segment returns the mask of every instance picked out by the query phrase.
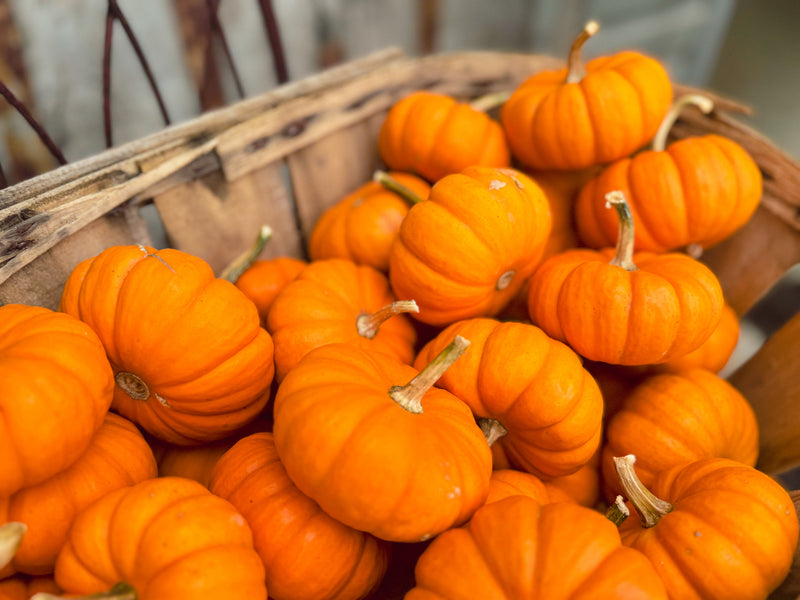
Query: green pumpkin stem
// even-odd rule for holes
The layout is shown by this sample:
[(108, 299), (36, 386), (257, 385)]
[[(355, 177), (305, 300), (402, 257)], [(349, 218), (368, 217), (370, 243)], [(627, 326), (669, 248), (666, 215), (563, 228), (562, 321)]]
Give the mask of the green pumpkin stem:
[(425, 200), (408, 187), (402, 184), (393, 177), (384, 171), (378, 170), (373, 173), (373, 180), (381, 185), (389, 191), (401, 197), (405, 201), (412, 206)]
[(589, 21), (579, 35), (576, 37), (571, 46), (568, 58), (568, 71), (566, 79), (566, 83), (577, 83), (583, 79), (586, 75), (586, 71), (581, 59), (581, 51), (583, 44), (599, 30), (599, 24), (595, 21)]
[(637, 268), (633, 261), (635, 231), (633, 217), (624, 195), (621, 191), (613, 191), (606, 194), (607, 207), (613, 207), (616, 211), (618, 216), (619, 224), (615, 255), (609, 264), (619, 266), (628, 271), (635, 271)]
[(499, 439), (508, 434), (508, 431), (498, 420), (489, 418), (478, 418), (478, 424), (487, 442), (490, 447)]
[(252, 246), (227, 266), (219, 276), (220, 279), (224, 279), (235, 284), (238, 279), (253, 263), (261, 253), (272, 236), (272, 230), (268, 225), (262, 226), (254, 243)]
[(0, 528), (0, 570), (11, 562), (27, 531), (27, 527), (24, 523), (12, 521), (3, 524)]
[(418, 306), (414, 300), (409, 300), (405, 301), (396, 301), (380, 309), (374, 313), (363, 313), (356, 318), (356, 327), (359, 335), (368, 339), (373, 339), (377, 334), (382, 323), (393, 316), (402, 313), (415, 312), (419, 312)]
[(657, 497), (645, 487), (636, 474), (634, 467), (635, 455), (627, 455), (623, 457), (614, 457), (614, 465), (623, 491), (640, 516), (642, 526), (646, 528), (655, 526), (662, 517), (673, 510), (672, 504)]
[(613, 503), (606, 512), (605, 515), (608, 519), (618, 526), (630, 516), (630, 511), (625, 504), (622, 496), (618, 495)]
[[(88, 595), (76, 597), (75, 600), (137, 600), (137, 594), (134, 588), (128, 584), (124, 583), (117, 583), (109, 591)], [(36, 593), (30, 600), (62, 600), (61, 596), (44, 593)]]
[(688, 94), (680, 97), (675, 101), (662, 121), (655, 135), (651, 144), (651, 151), (665, 151), (668, 135), (671, 129), (684, 107), (691, 105), (698, 107), (705, 114), (709, 114), (714, 108), (714, 104), (712, 100), (704, 96), (697, 94)]
[(468, 105), (476, 111), (487, 112), (505, 103), (511, 95), (511, 91), (504, 91), (498, 92), (489, 93), (472, 100)]
[(452, 364), (466, 351), (470, 344), (469, 340), (457, 335), (453, 341), (445, 348), (405, 386), (392, 386), (389, 390), (389, 396), (403, 408), (413, 413), (423, 414), (422, 399), (427, 392)]

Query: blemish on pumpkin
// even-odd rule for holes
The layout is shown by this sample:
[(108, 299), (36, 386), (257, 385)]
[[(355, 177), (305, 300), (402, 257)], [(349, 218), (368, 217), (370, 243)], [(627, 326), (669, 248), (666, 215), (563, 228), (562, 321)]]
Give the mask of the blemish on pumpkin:
[(159, 395), (160, 394), (155, 393), (154, 395), (159, 402), (160, 403), (166, 408), (171, 408), (171, 407), (166, 400)]
[(506, 183), (498, 180), (491, 180), (489, 186), (489, 190), (496, 190), (504, 188), (506, 185)]
[(353, 208), (361, 206), (364, 202), (364, 198), (362, 197), (360, 197), (354, 201), (352, 205)]
[(499, 291), (506, 289), (510, 284), (515, 274), (515, 270), (509, 270), (501, 275), (498, 280), (496, 284), (496, 289)]
[(231, 516), (231, 521), (237, 525), (241, 527), (245, 525), (245, 523), (244, 519), (241, 515), (237, 514), (235, 514)]
[(694, 534), (695, 537), (702, 537), (702, 533), (699, 531), (695, 531)]
[(422, 536), (421, 535), (420, 541), (422, 542), (426, 541), (432, 537), (432, 535), (428, 533), (427, 533)]

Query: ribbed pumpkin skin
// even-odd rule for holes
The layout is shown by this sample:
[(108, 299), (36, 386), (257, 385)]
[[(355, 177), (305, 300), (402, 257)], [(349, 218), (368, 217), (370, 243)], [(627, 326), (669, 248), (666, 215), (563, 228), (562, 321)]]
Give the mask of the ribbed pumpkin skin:
[(213, 493), (231, 502), (247, 520), (254, 533), (254, 545), (266, 568), (266, 581), (271, 597), (277, 600), (343, 600), (365, 598), (380, 582), (388, 565), (389, 544), (378, 540), (370, 535), (346, 526), (330, 517), (311, 499), (298, 490), (289, 478), (279, 460), (271, 433), (256, 433), (240, 440), (220, 460), (214, 470), (209, 487)]
[(485, 498), (491, 473), (491, 452), (467, 405), (444, 390), (431, 387), (422, 400), (423, 413), (417, 414), (404, 409), (387, 394), (392, 386), (408, 384), (419, 372), (389, 356), (363, 350), (350, 344), (332, 344), (313, 350), (289, 373), (279, 389), (274, 405), (274, 438), (278, 454), (289, 475), (301, 491), (315, 500), (327, 514), (346, 524), (386, 540), (410, 542), (424, 540), (467, 520)]
[(706, 341), (720, 321), (723, 302), (722, 290), (716, 277), (707, 267), (685, 255), (676, 253), (657, 255), (646, 253), (635, 254), (632, 259), (639, 269), (632, 271), (608, 264), (615, 252), (608, 249), (599, 252), (579, 249), (568, 251), (545, 261), (531, 279), (528, 302), (531, 320), (551, 336), (567, 343), (582, 356), (591, 360), (624, 365), (640, 365), (660, 363), (689, 353)]
[[(109, 248), (97, 256), (78, 265), (67, 280), (60, 309), (86, 322), (100, 336), (117, 378), (113, 408), (160, 439), (176, 444), (191, 445), (222, 438), (254, 418), (266, 404), (274, 372), (272, 339), (260, 325), (256, 306), (229, 282), (216, 278), (206, 261), (173, 249), (157, 250), (140, 246), (119, 246)], [(121, 373), (132, 373), (147, 385), (146, 399), (135, 399), (120, 386)]]
[(567, 502), (572, 501), (571, 497), (558, 488), (549, 486), (533, 474), (511, 469), (493, 470), (489, 486), (489, 491), (484, 504), (490, 504), (508, 497), (520, 495), (531, 498), (541, 505), (553, 502)]
[(87, 326), (76, 319), (44, 308), (12, 304), (0, 307), (0, 458), (0, 497), (9, 496), (23, 488), (41, 483), (74, 463), (90, 444), (93, 435), (102, 423), (113, 397), (113, 374), (104, 350), (96, 334)]
[(492, 319), (470, 319), (452, 324), (421, 350), (415, 362), (418, 369), (431, 361), (457, 334), (472, 342), (464, 355), (436, 383), (464, 401), (477, 417), (496, 419), (508, 430), (508, 434), (496, 441), (514, 468), (549, 478), (574, 473), (591, 458), (600, 443), (603, 403), (600, 391), (593, 379), (582, 367), (580, 358), (564, 344), (549, 337), (539, 328), (528, 324), (510, 322), (502, 323)]
[(548, 201), (539, 187), (525, 175), (511, 169), (471, 167), (458, 174), (447, 176), (434, 185), (428, 200), (412, 207), (402, 225), (390, 258), (390, 278), (392, 287), (398, 297), (414, 299), (421, 309), (416, 318), (425, 323), (441, 326), (466, 318), (495, 315), (506, 306), (521, 288), (540, 261), (551, 230), (551, 217)]
[(113, 413), (108, 413), (86, 451), (69, 467), (42, 483), (24, 489), (9, 497), (0, 498), (0, 522), (15, 521), (26, 523), (28, 529), (11, 564), (16, 571), (36, 575), (52, 574), (57, 554), (66, 541), (68, 530), (76, 514), (106, 493), (157, 476), (155, 460), (149, 446), (137, 428), (129, 421)]
[(275, 298), (282, 289), (289, 283), (294, 280), (307, 265), (305, 261), (290, 257), (278, 257), (270, 260), (256, 260), (237, 280), (235, 285), (256, 305), (262, 326), (266, 326), (267, 315)]
[(244, 518), (226, 501), (212, 494), (197, 482), (171, 477), (150, 480), (108, 494), (78, 515), (69, 534), (68, 542), (59, 555), (55, 571), (56, 583), (69, 594), (88, 594), (106, 591), (120, 581), (135, 587), (138, 600), (183, 600), (189, 597), (207, 600), (226, 600), (232, 598), (267, 599), (263, 564), (253, 548), (252, 533)]
[(356, 264), (345, 259), (329, 259), (312, 263), (277, 296), (268, 317), (268, 328), (274, 339), (276, 372), (279, 382), (312, 349), (328, 343), (353, 343), (372, 352), (386, 353), (410, 364), (414, 358), (415, 330), (405, 315), (395, 315), (382, 323), (375, 338), (370, 339), (360, 336), (356, 327), (356, 319), (363, 313), (373, 313), (397, 300), (390, 290), (388, 281), (384, 275), (371, 267)]
[(415, 172), (432, 183), (447, 175), (460, 172), (469, 166), (505, 167), (510, 165), (509, 149), (501, 126), (484, 113), (445, 95), (422, 91), (413, 93), (396, 103), (390, 110), (379, 132), (378, 147), (381, 157), (391, 170)]
[(633, 454), (637, 457), (636, 472), (644, 485), (649, 487), (657, 473), (681, 464), (711, 457), (728, 458), (749, 466), (756, 465), (759, 447), (758, 427), (755, 415), (749, 403), (734, 387), (711, 372), (701, 369), (695, 369), (676, 374), (664, 374), (651, 376), (638, 385), (626, 399), (621, 410), (608, 423), (603, 451), (602, 466), (607, 500), (611, 501), (620, 491), (612, 457)]
[(661, 472), (649, 489), (659, 498), (673, 504), (673, 511), (661, 517), (655, 527), (644, 529), (634, 511), (619, 527), (623, 543), (647, 555), (664, 582), (671, 598), (700, 599), (753, 600), (766, 598), (782, 581), (789, 571), (798, 538), (798, 519), (789, 494), (777, 483), (762, 472), (727, 459), (706, 459)]
[(513, 156), (525, 165), (535, 169), (579, 169), (610, 162), (629, 155), (651, 140), (668, 110), (672, 97), (672, 88), (666, 72), (658, 62), (635, 52), (621, 52), (612, 56), (595, 58), (586, 64), (586, 75), (578, 83), (566, 83), (567, 69), (537, 73), (522, 83), (502, 107), (500, 116)]
[(662, 253), (692, 244), (710, 247), (731, 235), (748, 221), (758, 206), (762, 193), (762, 177), (759, 169), (747, 152), (737, 143), (716, 134), (682, 140), (672, 143), (662, 152), (646, 151), (613, 163), (584, 186), (579, 194), (575, 209), (576, 223), (580, 237), (589, 246), (596, 248), (614, 246), (617, 238), (618, 221), (614, 211), (605, 209), (605, 194), (618, 189), (624, 193), (634, 218), (636, 250)]
[[(309, 238), (309, 254), (312, 260), (341, 258), (372, 267), (383, 272), (388, 271), (391, 246), (410, 207), (407, 201), (377, 182), (371, 180), (325, 211), (318, 220)], [(391, 177), (415, 193), (424, 200), (430, 194), (430, 185), (418, 177), (407, 173), (389, 172)]]
[(416, 587), (405, 596), (405, 600), (466, 600), (475, 598), (529, 600), (592, 600), (603, 599), (646, 600), (667, 599), (663, 585), (649, 561), (640, 553), (622, 546), (616, 526), (599, 513), (573, 503), (557, 503), (541, 506), (530, 497), (516, 496), (487, 505), (478, 510), (465, 527), (448, 531), (440, 535), (421, 556), (415, 568)]

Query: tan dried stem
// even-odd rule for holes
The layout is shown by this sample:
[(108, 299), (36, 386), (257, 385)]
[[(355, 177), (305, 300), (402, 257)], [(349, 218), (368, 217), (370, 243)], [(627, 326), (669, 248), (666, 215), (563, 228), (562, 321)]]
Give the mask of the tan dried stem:
[(634, 464), (636, 459), (634, 455), (627, 455), (623, 457), (614, 457), (614, 464), (623, 492), (640, 516), (642, 526), (646, 528), (655, 526), (662, 517), (673, 510), (672, 504), (657, 497), (647, 489), (635, 473)]
[(373, 173), (373, 180), (381, 185), (387, 190), (396, 194), (409, 204), (413, 205), (425, 200), (412, 190), (398, 181), (385, 171), (378, 170)]
[(618, 495), (613, 503), (606, 512), (605, 516), (616, 525), (618, 526), (630, 516), (630, 511), (625, 504), (622, 496)]
[(655, 135), (651, 144), (652, 151), (664, 151), (666, 147), (667, 138), (672, 127), (680, 115), (681, 111), (687, 106), (692, 105), (697, 107), (705, 114), (709, 114), (714, 108), (714, 103), (710, 98), (697, 94), (687, 94), (676, 99), (661, 123)]
[[(77, 597), (69, 596), (74, 600), (137, 600), (137, 594), (134, 588), (128, 584), (124, 583), (117, 583), (109, 591)], [(31, 600), (62, 600), (63, 597), (47, 593), (38, 593), (31, 597)]]
[(483, 95), (473, 100), (468, 105), (475, 110), (482, 112), (487, 112), (505, 103), (511, 95), (511, 91), (503, 91), (499, 92), (495, 92)]
[(635, 231), (633, 217), (624, 195), (622, 191), (612, 191), (605, 195), (606, 203), (606, 207), (613, 207), (617, 213), (619, 224), (615, 255), (608, 264), (619, 266), (628, 271), (635, 271), (637, 268), (633, 261)]
[(356, 327), (359, 335), (368, 339), (373, 339), (377, 334), (381, 325), (388, 319), (400, 313), (419, 312), (418, 306), (414, 300), (407, 300), (403, 301), (396, 301), (380, 309), (374, 313), (364, 313), (358, 316), (356, 320)]
[(498, 420), (490, 418), (482, 418), (478, 420), (478, 424), (487, 442), (490, 447), (498, 440), (508, 434), (508, 431)]
[(20, 522), (11, 521), (3, 524), (0, 528), (0, 571), (12, 561), (17, 550), (22, 542), (23, 538), (27, 531), (27, 525)]
[(238, 257), (231, 262), (222, 272), (219, 277), (235, 284), (239, 278), (255, 261), (271, 238), (273, 231), (269, 226), (263, 224), (253, 245)]
[(586, 75), (586, 71), (581, 59), (581, 50), (583, 45), (587, 40), (598, 32), (599, 28), (599, 24), (595, 21), (589, 21), (579, 35), (575, 38), (569, 52), (568, 61), (568, 71), (566, 79), (566, 83), (577, 83), (583, 79)]

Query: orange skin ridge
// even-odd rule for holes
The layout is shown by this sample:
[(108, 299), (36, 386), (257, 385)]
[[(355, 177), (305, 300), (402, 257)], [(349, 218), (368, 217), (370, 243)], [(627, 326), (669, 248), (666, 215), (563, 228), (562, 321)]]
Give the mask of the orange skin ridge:
[(278, 257), (268, 260), (257, 260), (236, 280), (235, 285), (256, 305), (262, 326), (266, 327), (267, 316), (273, 302), (281, 290), (289, 283), (294, 280), (307, 265), (305, 261), (290, 257)]

